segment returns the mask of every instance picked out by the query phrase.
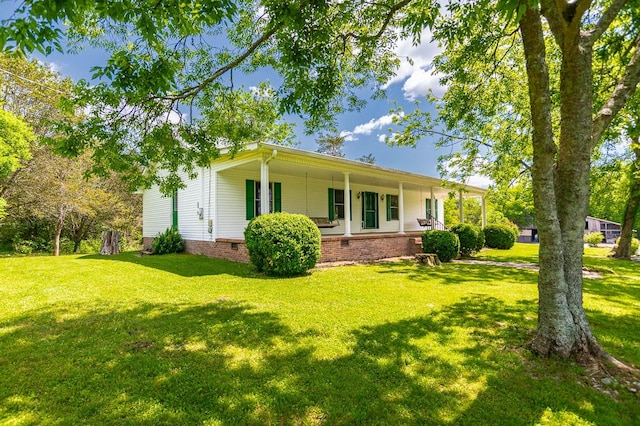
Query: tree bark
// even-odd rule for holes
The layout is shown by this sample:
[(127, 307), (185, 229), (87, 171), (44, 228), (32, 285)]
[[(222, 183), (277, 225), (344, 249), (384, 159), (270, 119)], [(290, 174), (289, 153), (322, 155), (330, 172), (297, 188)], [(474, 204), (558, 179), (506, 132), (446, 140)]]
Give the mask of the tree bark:
[(54, 244), (54, 249), (53, 256), (59, 256), (60, 252), (60, 240), (63, 228), (66, 214), (66, 210), (64, 206), (60, 206), (58, 210), (58, 216), (55, 227)]
[(538, 328), (530, 347), (534, 352), (545, 356), (553, 354), (566, 358), (573, 356), (584, 361), (603, 354), (591, 332), (582, 304), (582, 274), (583, 232), (589, 198), (589, 173), (592, 121), (591, 46), (581, 42), (579, 28), (569, 24), (558, 25), (558, 15), (546, 19), (564, 30), (562, 34), (555, 34), (563, 55), (561, 77), (561, 131), (557, 148), (553, 136), (549, 76), (546, 64), (546, 53), (540, 12), (529, 6), (520, 23), (520, 27), (525, 53), (533, 127), (533, 157), (532, 178), (538, 230), (540, 235), (539, 258), (540, 268), (538, 285), (539, 295)]
[(640, 205), (640, 138), (636, 137), (632, 142), (632, 145), (635, 156), (631, 170), (631, 180), (629, 196), (625, 209), (620, 238), (613, 255), (614, 258), (623, 259), (630, 259), (634, 253), (631, 253), (631, 243), (633, 235), (633, 227)]
[(102, 255), (111, 255), (119, 253), (119, 242), (120, 236), (118, 232), (110, 230), (108, 231), (104, 231), (102, 237), (102, 243), (100, 253)]

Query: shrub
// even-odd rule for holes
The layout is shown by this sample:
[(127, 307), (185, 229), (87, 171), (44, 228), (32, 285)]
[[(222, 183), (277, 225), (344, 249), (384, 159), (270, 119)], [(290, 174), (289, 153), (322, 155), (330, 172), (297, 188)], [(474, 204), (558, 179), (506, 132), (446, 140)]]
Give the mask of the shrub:
[(468, 224), (457, 224), (451, 228), (451, 232), (457, 235), (459, 239), (460, 249), (460, 254), (464, 257), (470, 256), (474, 252), (476, 251), (476, 247), (478, 242), (478, 233), (477, 229), (473, 226)]
[(482, 228), (478, 227), (476, 228), (477, 234), (476, 244), (474, 248), (476, 252), (479, 252), (485, 245), (485, 236)]
[(437, 230), (427, 230), (422, 235), (423, 252), (428, 253), (436, 253), (441, 262), (447, 262), (457, 257), (460, 250), (460, 241), (457, 235), (453, 232)]
[(591, 247), (598, 247), (598, 244), (602, 242), (604, 238), (603, 234), (600, 232), (591, 232), (589, 233), (584, 235), (584, 242), (588, 244)]
[(251, 262), (258, 270), (268, 275), (285, 277), (299, 275), (314, 267), (321, 255), (321, 234), (314, 222), (306, 216), (300, 214), (280, 213), (272, 213), (258, 216), (250, 221), (244, 233), (245, 241)]
[[(632, 238), (631, 241), (631, 246), (630, 251), (631, 249), (631, 255), (633, 256), (637, 253), (639, 248), (640, 248), (640, 241), (636, 238)], [(616, 240), (614, 249), (615, 247), (616, 249), (619, 244), (620, 238), (619, 236)]]
[(178, 228), (170, 227), (165, 230), (164, 232), (157, 235), (152, 243), (152, 247), (155, 254), (160, 254), (179, 253), (184, 251), (184, 242), (181, 235), (177, 229)]
[(35, 244), (31, 241), (27, 240), (22, 240), (18, 238), (14, 238), (13, 243), (13, 248), (16, 253), (29, 255), (33, 253)]
[(503, 249), (508, 249), (512, 248), (516, 240), (516, 236), (512, 228), (507, 225), (493, 224), (484, 227), (485, 245), (490, 248)]
[(101, 238), (93, 238), (81, 241), (80, 246), (79, 253), (86, 254), (99, 253), (101, 248), (101, 244), (102, 242)]

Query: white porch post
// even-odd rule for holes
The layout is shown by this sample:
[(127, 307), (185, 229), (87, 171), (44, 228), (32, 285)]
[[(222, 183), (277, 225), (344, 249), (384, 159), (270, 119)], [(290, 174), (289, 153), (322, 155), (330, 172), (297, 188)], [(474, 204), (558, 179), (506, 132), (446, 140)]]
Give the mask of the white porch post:
[(260, 184), (261, 192), (260, 200), (261, 210), (261, 214), (266, 214), (270, 213), (269, 192), (269, 167), (266, 158), (263, 158), (261, 165), (261, 186)]
[(462, 189), (460, 189), (459, 192), (459, 215), (460, 223), (464, 223), (464, 213), (463, 200)]
[[(211, 236), (214, 242), (217, 240), (219, 233), (219, 229), (218, 222), (219, 224), (218, 209), (218, 192), (217, 188), (218, 176), (218, 172), (213, 170), (213, 176), (212, 174), (211, 168), (209, 168), (210, 179), (209, 198), (211, 200), (212, 206), (209, 207), (209, 212), (211, 223), (212, 231)], [(213, 209), (213, 217), (211, 217), (211, 209)], [(213, 191), (213, 197), (211, 197), (211, 191)]]
[[(403, 234), (405, 233), (404, 222), (404, 206), (403, 187), (403, 183), (399, 181), (398, 194), (398, 198), (399, 220), (399, 234)], [(389, 200), (386, 201), (389, 202)]]
[(350, 185), (350, 179), (349, 172), (344, 172), (344, 208), (345, 212), (344, 213), (345, 217), (344, 236), (349, 238), (351, 235), (351, 208)]
[(487, 223), (486, 206), (486, 200), (484, 195), (482, 196), (481, 197), (481, 204), (482, 222), (482, 226), (483, 228), (486, 227)]
[[(438, 215), (436, 211), (434, 194), (433, 187), (430, 187), (430, 205), (431, 217), (436, 218)], [(430, 229), (434, 229), (435, 224), (431, 224), (432, 228)]]

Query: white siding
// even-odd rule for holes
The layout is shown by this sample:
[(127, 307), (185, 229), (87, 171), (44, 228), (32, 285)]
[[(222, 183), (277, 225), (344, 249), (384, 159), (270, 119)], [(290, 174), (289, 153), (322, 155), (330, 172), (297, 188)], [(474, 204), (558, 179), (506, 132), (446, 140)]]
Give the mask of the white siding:
[[(256, 180), (260, 180), (260, 174), (258, 169), (254, 172), (248, 173), (244, 171), (233, 169), (222, 171), (217, 173), (217, 185), (215, 189), (217, 192), (217, 221), (214, 219), (214, 227), (218, 238), (243, 238), (244, 230), (248, 222), (246, 219), (245, 196), (245, 183), (247, 179)], [(212, 210), (211, 214), (214, 216), (216, 212)]]
[(198, 170), (198, 175), (193, 179), (189, 179), (186, 175), (180, 175), (186, 185), (186, 188), (178, 190), (178, 229), (184, 239), (193, 240), (206, 240), (206, 233), (207, 229), (205, 217), (200, 218), (198, 214), (198, 208), (203, 206), (202, 194), (203, 184), (203, 175), (201, 170)]
[(172, 198), (163, 196), (160, 192), (158, 187), (155, 186), (143, 192), (143, 237), (154, 237), (159, 233), (163, 232), (172, 225)]

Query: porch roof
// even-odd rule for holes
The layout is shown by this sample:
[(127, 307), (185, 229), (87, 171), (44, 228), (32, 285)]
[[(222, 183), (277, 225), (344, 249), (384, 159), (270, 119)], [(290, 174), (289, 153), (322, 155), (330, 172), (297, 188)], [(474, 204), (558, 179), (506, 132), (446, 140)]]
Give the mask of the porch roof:
[(257, 143), (249, 145), (232, 159), (223, 150), (223, 158), (212, 163), (212, 169), (223, 170), (227, 168), (236, 168), (250, 170), (255, 170), (255, 161), (269, 160), (269, 169), (274, 173), (295, 176), (304, 176), (308, 173), (312, 177), (340, 182), (344, 181), (344, 173), (349, 173), (351, 184), (370, 184), (384, 187), (395, 188), (401, 181), (405, 189), (432, 187), (436, 193), (446, 193), (456, 190), (462, 190), (466, 195), (481, 196), (486, 193), (486, 189), (413, 173), (328, 155), (304, 150), (266, 143)]

